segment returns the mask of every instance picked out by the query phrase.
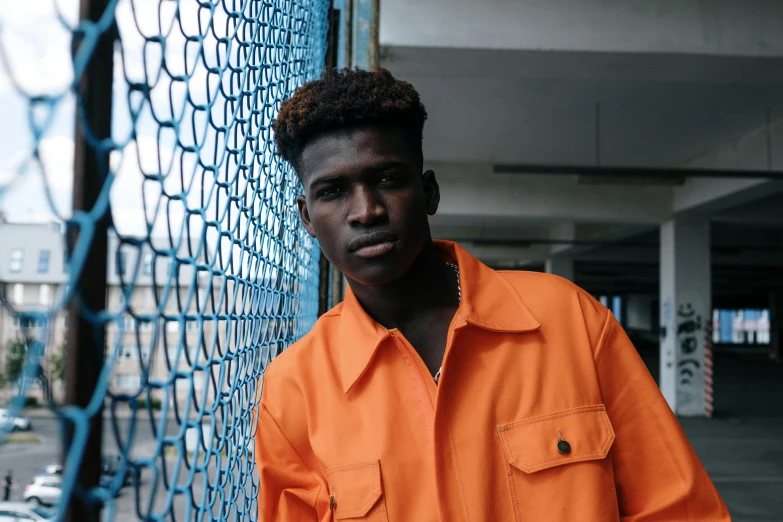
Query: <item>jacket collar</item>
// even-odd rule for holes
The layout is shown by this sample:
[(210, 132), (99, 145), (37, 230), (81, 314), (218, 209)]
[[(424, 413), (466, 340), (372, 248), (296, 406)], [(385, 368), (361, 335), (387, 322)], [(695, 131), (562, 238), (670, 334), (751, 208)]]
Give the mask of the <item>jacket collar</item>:
[[(483, 329), (498, 332), (528, 332), (539, 328), (540, 324), (508, 281), (501, 275), (486, 266), (453, 241), (433, 241), (445, 260), (458, 264), (462, 295), (457, 314), (470, 324)], [(381, 325), (375, 322), (364, 310), (356, 297), (348, 286), (340, 315), (339, 349), (343, 390), (347, 393), (357, 380), (364, 374), (381, 342), (389, 336), (389, 332)]]

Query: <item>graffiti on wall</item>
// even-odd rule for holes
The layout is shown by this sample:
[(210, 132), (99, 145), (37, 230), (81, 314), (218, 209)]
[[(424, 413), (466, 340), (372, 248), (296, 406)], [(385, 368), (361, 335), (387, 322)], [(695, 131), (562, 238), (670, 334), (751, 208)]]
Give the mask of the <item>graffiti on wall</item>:
[(702, 386), (701, 380), (696, 378), (697, 374), (701, 371), (702, 364), (700, 354), (698, 353), (700, 339), (702, 339), (703, 322), (702, 318), (691, 303), (687, 303), (678, 307), (677, 312), (677, 324), (676, 339), (678, 352), (677, 357), (677, 374), (678, 390), (686, 403), (694, 400)]
[[(663, 303), (662, 323), (660, 329), (661, 340), (665, 340), (669, 334), (670, 330), (669, 326), (672, 322), (672, 301), (670, 297), (666, 297)], [(671, 369), (675, 361), (675, 355), (669, 344), (667, 343), (663, 355), (665, 367)]]

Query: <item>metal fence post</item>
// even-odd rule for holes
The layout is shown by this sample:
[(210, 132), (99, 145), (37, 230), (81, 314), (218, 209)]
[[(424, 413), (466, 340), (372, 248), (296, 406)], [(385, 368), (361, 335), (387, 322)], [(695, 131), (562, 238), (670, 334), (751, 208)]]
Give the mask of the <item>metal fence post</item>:
[[(85, 409), (93, 397), (104, 362), (105, 327), (88, 320), (82, 310), (100, 311), (106, 307), (108, 235), (111, 218), (109, 210), (96, 221), (90, 248), (75, 285), (75, 297), (68, 306), (70, 328), (65, 363), (65, 404)], [(77, 104), (83, 107), (82, 117), (76, 116), (74, 140), (75, 145), (74, 158), (73, 212), (90, 212), (98, 201), (109, 170), (109, 152), (91, 146), (87, 137), (89, 132), (97, 141), (111, 137), (113, 65), (113, 45), (116, 27), (113, 22), (100, 36), (77, 88)], [(102, 454), (103, 407), (90, 419), (88, 436), (78, 474), (78, 486), (85, 491), (98, 485), (101, 471)], [(99, 521), (101, 506), (87, 503), (79, 494), (71, 496), (64, 519), (70, 522)], [(80, 0), (80, 20), (97, 22), (109, 4), (109, 0)], [(74, 428), (67, 424), (63, 444), (63, 462), (74, 440)], [(68, 250), (72, 252), (78, 238), (83, 232), (70, 225), (67, 235)], [(74, 52), (83, 40), (75, 36)]]
[(343, 26), (341, 28), (341, 35), (344, 40), (343, 45), (343, 60), (342, 67), (353, 67), (353, 0), (344, 0), (343, 11), (342, 17), (344, 18)]
[(353, 28), (352, 48), (353, 48), (351, 65), (365, 70), (375, 70), (380, 67), (379, 46), (379, 8), (380, 0), (353, 0), (352, 24)]
[[(351, 5), (351, 0), (345, 0), (342, 11), (331, 7), (329, 13), (329, 27), (327, 35), (327, 50), (325, 62), (326, 67), (338, 67), (341, 36), (350, 42), (350, 31), (346, 31), (341, 23), (341, 18), (346, 18), (350, 24), (351, 17), (350, 13)], [(342, 275), (336, 268), (332, 266), (321, 251), (319, 263), (319, 316), (327, 311), (342, 300), (342, 291), (335, 292), (334, 281), (342, 281)], [(344, 45), (347, 59), (350, 59), (349, 45)]]

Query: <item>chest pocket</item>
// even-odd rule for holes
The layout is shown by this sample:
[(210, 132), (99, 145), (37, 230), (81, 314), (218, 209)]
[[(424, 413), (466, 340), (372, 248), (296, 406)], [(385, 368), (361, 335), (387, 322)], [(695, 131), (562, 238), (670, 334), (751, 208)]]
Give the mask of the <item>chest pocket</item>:
[(509, 489), (517, 521), (539, 520), (544, 514), (548, 520), (619, 521), (619, 515), (611, 460), (607, 458), (615, 436), (604, 405), (594, 405), (525, 419), (496, 427), (496, 432), (501, 442), (509, 477)]
[(382, 481), (380, 469), (380, 462), (376, 460), (357, 464), (331, 468), (326, 470), (326, 476), (330, 490), (330, 504), (335, 520), (354, 519), (366, 521), (387, 522), (386, 506), (383, 496)]

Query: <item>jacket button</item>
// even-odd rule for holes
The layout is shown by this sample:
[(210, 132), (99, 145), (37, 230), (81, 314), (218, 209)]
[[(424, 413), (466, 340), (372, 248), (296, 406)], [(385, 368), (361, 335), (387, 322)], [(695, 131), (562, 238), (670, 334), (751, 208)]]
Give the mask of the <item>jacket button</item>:
[(571, 452), (571, 448), (570, 444), (566, 441), (565, 440), (562, 440), (558, 441), (557, 446), (558, 451), (562, 454), (567, 454)]

